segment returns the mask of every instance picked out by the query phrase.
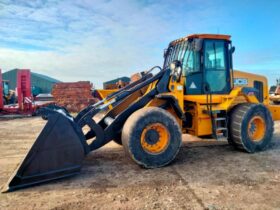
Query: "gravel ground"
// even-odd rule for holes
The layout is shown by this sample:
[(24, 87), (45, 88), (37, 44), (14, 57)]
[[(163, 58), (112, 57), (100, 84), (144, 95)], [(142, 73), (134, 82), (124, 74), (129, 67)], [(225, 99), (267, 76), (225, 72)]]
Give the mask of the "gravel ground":
[[(112, 142), (100, 149), (88, 155), (85, 159), (81, 174), (73, 177), (9, 193), (0, 194), (0, 209), (213, 209), (280, 209), (280, 122), (275, 124), (275, 132), (273, 142), (269, 148), (265, 151), (254, 154), (249, 154), (235, 150), (225, 142), (220, 142), (205, 140), (200, 141), (196, 138), (184, 135), (184, 143), (175, 161), (170, 165), (164, 168), (148, 170), (140, 167), (128, 159), (125, 155), (122, 147)], [(46, 122), (38, 118), (19, 119), (0, 121), (0, 184), (4, 185), (13, 171), (20, 162), (31, 146)]]

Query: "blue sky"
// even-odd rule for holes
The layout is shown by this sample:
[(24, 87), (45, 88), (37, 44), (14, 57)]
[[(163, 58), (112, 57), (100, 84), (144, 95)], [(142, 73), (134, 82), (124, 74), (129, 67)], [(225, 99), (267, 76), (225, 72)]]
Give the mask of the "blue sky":
[(158, 0), (65, 0), (0, 0), (0, 67), (5, 71), (14, 68), (29, 68), (38, 73), (46, 74), (63, 81), (69, 81), (88, 80), (94, 83), (97, 87), (101, 87), (102, 81), (113, 79), (120, 76), (132, 74), (163, 63), (163, 49), (173, 40), (188, 34), (199, 33), (211, 33), (230, 34), (236, 49), (234, 57), (234, 68), (265, 75), (269, 78), (270, 84), (274, 84), (276, 77), (280, 77), (280, 1), (240, 0), (230, 1), (184, 0), (186, 1)]

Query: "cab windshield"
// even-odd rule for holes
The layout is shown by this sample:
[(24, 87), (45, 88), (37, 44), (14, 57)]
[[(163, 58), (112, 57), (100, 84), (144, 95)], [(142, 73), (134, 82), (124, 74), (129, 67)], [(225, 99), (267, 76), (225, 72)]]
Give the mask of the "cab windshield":
[(181, 61), (182, 62), (186, 49), (188, 46), (188, 42), (186, 41), (184, 42), (182, 42), (175, 45), (169, 46), (167, 50), (166, 51), (165, 55), (164, 68), (168, 68), (171, 62), (175, 60)]
[(168, 68), (171, 62), (175, 60), (181, 61), (183, 70), (183, 76), (200, 71), (200, 55), (199, 51), (194, 50), (193, 42), (186, 40), (188, 41), (185, 41), (169, 47), (166, 51), (165, 56), (164, 68)]

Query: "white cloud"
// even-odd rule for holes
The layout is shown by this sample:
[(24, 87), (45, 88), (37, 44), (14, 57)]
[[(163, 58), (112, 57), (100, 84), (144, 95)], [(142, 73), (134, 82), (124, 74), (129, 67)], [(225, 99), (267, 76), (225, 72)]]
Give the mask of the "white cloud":
[(34, 71), (51, 76), (63, 81), (69, 81), (88, 80), (101, 87), (102, 82), (119, 76), (130, 75), (136, 71), (140, 71), (156, 65), (162, 65), (163, 48), (167, 46), (169, 41), (191, 33), (210, 32), (231, 33), (231, 18), (223, 6), (206, 1), (153, 1), (109, 0), (69, 0), (27, 1), (23, 0), (9, 1), (2, 1), (0, 3), (0, 67), (7, 71), (13, 68), (29, 68)]

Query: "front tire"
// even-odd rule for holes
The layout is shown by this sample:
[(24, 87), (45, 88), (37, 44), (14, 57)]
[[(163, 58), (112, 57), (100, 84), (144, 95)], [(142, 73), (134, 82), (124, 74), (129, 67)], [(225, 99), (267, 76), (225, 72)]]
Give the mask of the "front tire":
[(253, 152), (264, 150), (270, 143), (272, 139), (273, 133), (273, 127), (274, 125), (270, 111), (262, 104), (241, 104), (236, 106), (230, 115), (229, 124), (229, 141), (234, 147), (245, 151), (249, 153), (255, 153)]
[(133, 113), (127, 120), (124, 125), (122, 132), (122, 143), (124, 147), (126, 153), (138, 164), (146, 168), (155, 168), (164, 166), (170, 163), (176, 156), (180, 148), (182, 140), (182, 136), (181, 129), (176, 120), (172, 115), (165, 110), (155, 107), (146, 107), (148, 108), (143, 108)]

